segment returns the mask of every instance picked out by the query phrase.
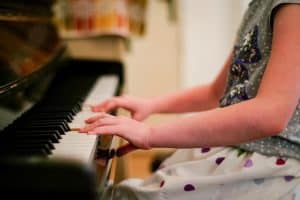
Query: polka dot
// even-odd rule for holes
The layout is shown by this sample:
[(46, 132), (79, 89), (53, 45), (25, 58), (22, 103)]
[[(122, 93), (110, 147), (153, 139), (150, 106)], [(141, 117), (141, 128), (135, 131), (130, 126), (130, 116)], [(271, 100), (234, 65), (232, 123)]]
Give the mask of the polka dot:
[(203, 153), (206, 153), (210, 151), (210, 148), (209, 147), (205, 147), (201, 149), (202, 154)]
[(218, 157), (215, 161), (217, 165), (219, 165), (224, 161), (225, 157)]
[(286, 161), (284, 159), (280, 158), (279, 157), (276, 161), (276, 165), (284, 165)]
[(163, 181), (160, 182), (160, 187), (163, 187), (165, 183), (164, 179)]
[(244, 167), (248, 168), (253, 166), (253, 161), (251, 159), (247, 159), (244, 165)]
[(259, 185), (263, 183), (264, 183), (265, 180), (262, 178), (257, 178), (259, 179), (254, 179), (254, 183), (257, 185)]
[(284, 176), (284, 180), (287, 182), (293, 181), (292, 180), (296, 177), (292, 176), (288, 175), (289, 176)]
[(195, 187), (191, 184), (186, 184), (184, 187), (184, 191), (188, 191), (186, 192), (190, 191), (194, 191), (195, 189)]

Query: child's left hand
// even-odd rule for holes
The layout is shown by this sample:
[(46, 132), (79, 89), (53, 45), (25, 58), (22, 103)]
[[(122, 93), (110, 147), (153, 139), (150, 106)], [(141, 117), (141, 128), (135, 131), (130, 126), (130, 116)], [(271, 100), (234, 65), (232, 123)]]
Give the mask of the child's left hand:
[(115, 116), (104, 113), (93, 117), (92, 117), (84, 121), (88, 124), (86, 126), (80, 129), (81, 133), (93, 134), (102, 135), (115, 135), (119, 136), (123, 138), (130, 143), (119, 148), (117, 152), (117, 156), (121, 156), (134, 150), (139, 149), (150, 149), (149, 140), (152, 131), (151, 127), (141, 122), (135, 120), (128, 117), (120, 116)]

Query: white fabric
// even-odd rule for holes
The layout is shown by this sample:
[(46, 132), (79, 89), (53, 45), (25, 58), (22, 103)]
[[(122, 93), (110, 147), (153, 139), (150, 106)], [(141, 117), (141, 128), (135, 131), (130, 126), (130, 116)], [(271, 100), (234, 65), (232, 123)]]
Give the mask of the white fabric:
[(113, 187), (113, 195), (106, 199), (131, 200), (137, 199), (140, 200), (164, 200), (168, 199), (193, 200), (205, 199), (214, 200), (254, 200), (274, 200), (279, 199), (285, 200), (300, 199), (300, 164), (298, 160), (273, 157), (267, 157), (257, 153), (246, 153), (239, 155), (238, 149), (226, 147), (219, 148), (189, 149), (178, 150), (162, 164), (162, 168), (158, 170), (151, 176), (145, 180), (132, 179), (126, 180)]

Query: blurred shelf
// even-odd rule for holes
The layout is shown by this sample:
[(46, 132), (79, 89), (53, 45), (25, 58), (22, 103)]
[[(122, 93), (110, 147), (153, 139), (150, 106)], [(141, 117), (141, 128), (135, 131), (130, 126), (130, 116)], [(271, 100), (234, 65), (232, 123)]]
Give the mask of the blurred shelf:
[(103, 37), (119, 37), (125, 39), (126, 39), (130, 36), (129, 35), (128, 31), (122, 30), (115, 30), (97, 31), (86, 31), (82, 30), (84, 31), (61, 31), (60, 34), (63, 39), (68, 40), (85, 39)]
[(123, 61), (125, 50), (126, 52), (126, 38), (118, 35), (94, 35), (90, 34), (89, 36), (81, 36), (77, 35), (76, 37), (70, 37), (73, 35), (69, 35), (64, 39), (67, 45), (69, 54), (72, 57), (88, 59), (112, 60), (115, 61)]

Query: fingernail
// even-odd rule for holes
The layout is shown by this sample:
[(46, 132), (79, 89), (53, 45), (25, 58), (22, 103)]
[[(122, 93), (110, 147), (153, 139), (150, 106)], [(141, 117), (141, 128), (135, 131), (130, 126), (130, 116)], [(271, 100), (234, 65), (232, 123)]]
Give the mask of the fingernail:
[(83, 128), (78, 130), (80, 131), (78, 132), (83, 133), (87, 131)]

